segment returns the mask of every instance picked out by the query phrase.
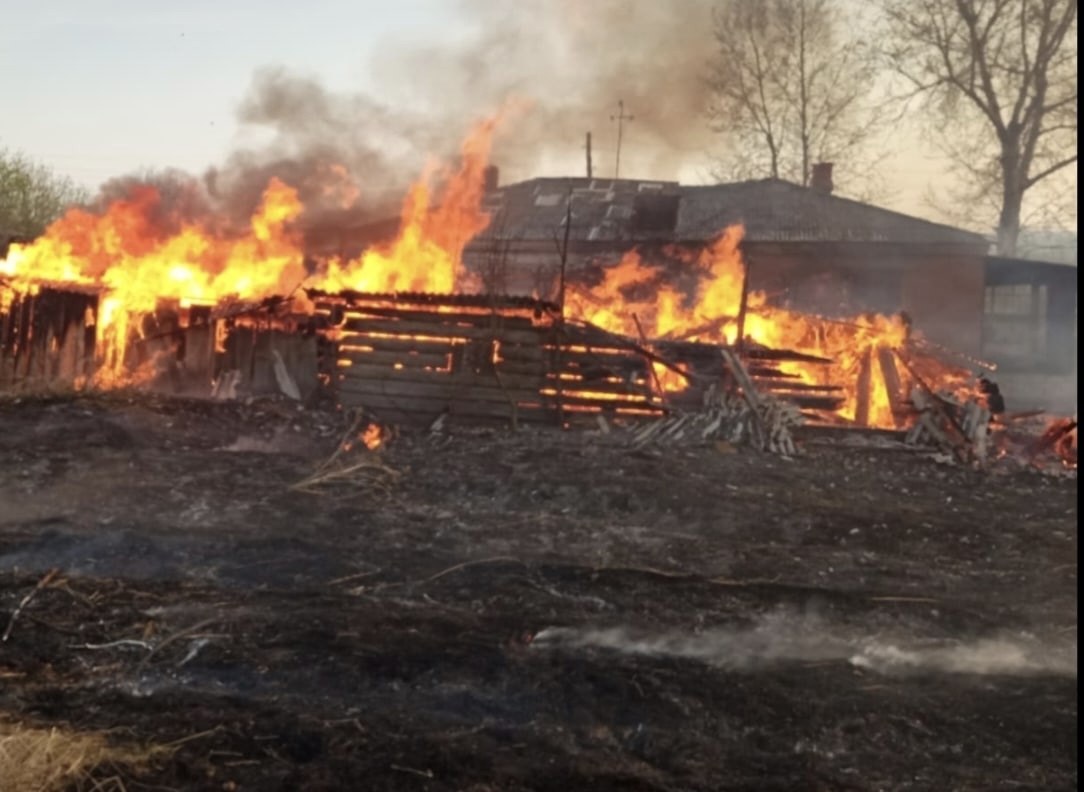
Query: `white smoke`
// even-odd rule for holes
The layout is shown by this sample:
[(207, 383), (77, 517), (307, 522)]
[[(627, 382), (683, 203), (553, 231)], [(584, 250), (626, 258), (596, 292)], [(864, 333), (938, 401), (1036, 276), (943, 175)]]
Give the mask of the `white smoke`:
[(599, 649), (646, 656), (687, 658), (730, 670), (749, 670), (771, 664), (794, 662), (839, 662), (885, 674), (922, 672), (1009, 675), (1048, 674), (1076, 677), (1077, 653), (1075, 638), (1054, 646), (1029, 634), (982, 638), (970, 641), (930, 640), (914, 637), (863, 635), (827, 624), (822, 618), (786, 613), (768, 614), (749, 627), (717, 628), (694, 633), (637, 631), (624, 627), (594, 628), (549, 627), (538, 632), (532, 644), (539, 649)]

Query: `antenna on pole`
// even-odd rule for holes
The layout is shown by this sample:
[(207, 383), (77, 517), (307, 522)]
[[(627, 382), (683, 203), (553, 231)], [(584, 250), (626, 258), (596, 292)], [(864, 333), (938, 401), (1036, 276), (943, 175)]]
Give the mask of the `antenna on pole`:
[(615, 179), (619, 179), (621, 149), (623, 129), (624, 122), (634, 120), (634, 116), (625, 114), (623, 100), (618, 100), (618, 106), (619, 110), (618, 114), (610, 117), (610, 121), (617, 121), (618, 125), (615, 171)]

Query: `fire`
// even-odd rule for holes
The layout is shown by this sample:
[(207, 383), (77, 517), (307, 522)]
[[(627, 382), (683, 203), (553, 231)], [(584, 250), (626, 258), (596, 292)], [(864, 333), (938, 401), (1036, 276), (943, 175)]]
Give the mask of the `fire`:
[(376, 423), (370, 423), (364, 431), (359, 434), (359, 440), (370, 450), (374, 450), (382, 445), (383, 440), (381, 428)]
[(1078, 425), (1076, 419), (1062, 418), (1051, 421), (1042, 435), (1037, 442), (1034, 453), (1038, 453), (1047, 448), (1051, 448), (1061, 461), (1062, 465), (1068, 469), (1076, 470), (1078, 457), (1077, 444)]
[[(391, 244), (367, 250), (357, 259), (346, 262), (332, 260), (323, 275), (310, 284), (328, 291), (349, 290), (367, 292), (425, 292), (444, 293), (474, 290), (477, 285), (462, 268), (462, 253), (468, 242), (489, 225), (490, 217), (479, 209), (484, 189), (483, 172), (488, 163), (493, 132), (500, 119), (499, 114), (484, 121), (473, 130), (461, 148), (461, 165), (457, 171), (428, 166), (423, 177), (411, 190), (402, 208), (400, 234)], [(434, 206), (432, 198), (434, 180), (445, 184), (438, 205)]]
[[(797, 375), (801, 382), (816, 383), (820, 377), (846, 387), (846, 402), (840, 411), (843, 417), (854, 420), (858, 410), (860, 381), (868, 381), (868, 425), (894, 427), (896, 422), (881, 366), (881, 350), (901, 350), (908, 338), (908, 328), (902, 318), (867, 314), (838, 322), (769, 305), (766, 293), (754, 291), (746, 294), (744, 316), (741, 312), (746, 270), (739, 248), (744, 229), (736, 225), (725, 230), (710, 246), (693, 253), (675, 248), (667, 253), (695, 277), (695, 284), (684, 292), (671, 283), (679, 277), (645, 263), (637, 250), (626, 254), (617, 265), (605, 270), (603, 280), (592, 288), (570, 289), (565, 303), (572, 317), (586, 320), (612, 331), (638, 337), (646, 344), (653, 340), (685, 340), (735, 345), (740, 331), (744, 341), (774, 348), (783, 348), (833, 360), (828, 367), (787, 361), (779, 366), (786, 373)], [(656, 362), (653, 375), (664, 391), (679, 391), (688, 386), (684, 376)]]
[(356, 442), (360, 442), (367, 450), (374, 451), (384, 444), (384, 433), (380, 426), (375, 423), (369, 423), (363, 430), (357, 433), (356, 439), (346, 439), (342, 444), (342, 451), (347, 452), (353, 449)]
[[(492, 136), (501, 118), (500, 113), (476, 126), (462, 147), (462, 163), (458, 170), (430, 166), (403, 203), (401, 231), (393, 242), (348, 262), (333, 261), (323, 272), (312, 273), (305, 267), (302, 240), (295, 226), (304, 209), (295, 188), (273, 177), (248, 225), (239, 232), (190, 223), (164, 231), (158, 219), (163, 206), (156, 188), (140, 185), (98, 213), (74, 207), (31, 244), (13, 244), (6, 259), (0, 261), (0, 278), (16, 291), (36, 292), (44, 284), (96, 287), (102, 293), (96, 315), (87, 322), (95, 328), (101, 384), (114, 385), (131, 380), (130, 349), (142, 333), (143, 320), (166, 301), (178, 306), (213, 305), (229, 300), (251, 301), (278, 295), (295, 295), (295, 309), (304, 310), (309, 306), (298, 290), (302, 285), (331, 290), (351, 289), (375, 292), (416, 291), (447, 292), (472, 285), (461, 267), (462, 251), (471, 238), (485, 228), (490, 219), (479, 208)], [(341, 166), (331, 166), (329, 190), (344, 204), (357, 198), (353, 182)]]
[(297, 240), (289, 228), (302, 209), (295, 190), (273, 178), (245, 232), (227, 237), (197, 225), (185, 225), (173, 233), (163, 233), (153, 220), (161, 205), (157, 190), (146, 185), (133, 189), (126, 198), (112, 202), (101, 215), (76, 207), (52, 225), (41, 239), (26, 245), (15, 245), (0, 268), (17, 289), (35, 291), (42, 282), (96, 286), (104, 292), (94, 321), (106, 385), (122, 380), (129, 344), (141, 333), (139, 318), (152, 313), (162, 301), (175, 301), (178, 305), (213, 304), (228, 297), (259, 297), (292, 292), (306, 278)]
[[(193, 222), (164, 228), (158, 219), (163, 207), (156, 189), (142, 185), (98, 213), (73, 208), (34, 243), (14, 246), (0, 265), (0, 277), (18, 290), (34, 291), (47, 282), (100, 289), (97, 314), (90, 316), (105, 384), (119, 384), (132, 368), (132, 349), (149, 319), (165, 301), (178, 308), (292, 295), (297, 312), (313, 309), (298, 287), (378, 293), (480, 291), (480, 281), (461, 266), (464, 248), (491, 220), (481, 208), (486, 168), (495, 129), (514, 107), (510, 105), (476, 126), (462, 145), (458, 168), (429, 164), (402, 204), (398, 236), (386, 245), (370, 248), (354, 260), (332, 259), (315, 271), (306, 265), (298, 222), (305, 210), (294, 187), (272, 178), (246, 228), (229, 230)], [(908, 346), (910, 328), (901, 317), (863, 315), (840, 322), (772, 306), (766, 293), (748, 290), (740, 248), (742, 227), (730, 227), (704, 249), (670, 248), (667, 267), (651, 265), (635, 250), (604, 272), (601, 281), (592, 287), (568, 287), (566, 302), (567, 315), (640, 340), (648, 348), (655, 342), (684, 340), (736, 345), (739, 341), (831, 359), (831, 366), (785, 361), (777, 366), (801, 384), (838, 384), (846, 389), (841, 416), (875, 426), (896, 426), (897, 418), (886, 382), (893, 379), (883, 367)], [(358, 193), (355, 180), (343, 167), (325, 166), (327, 187), (323, 198), (344, 207), (355, 203)], [(658, 391), (680, 391), (689, 384), (680, 372), (656, 362), (652, 372)], [(949, 369), (940, 369), (928, 377), (938, 389), (952, 383)], [(494, 366), (502, 363), (502, 351), (497, 343), (491, 352)], [(962, 375), (956, 387), (972, 388)]]

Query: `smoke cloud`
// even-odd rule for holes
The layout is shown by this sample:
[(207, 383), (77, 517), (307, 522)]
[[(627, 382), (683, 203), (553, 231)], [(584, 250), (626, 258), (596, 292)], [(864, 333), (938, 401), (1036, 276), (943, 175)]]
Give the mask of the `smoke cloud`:
[(520, 179), (542, 174), (577, 175), (585, 174), (585, 132), (592, 131), (595, 175), (612, 178), (615, 166), (618, 100), (633, 119), (624, 125), (621, 173), (642, 178), (677, 179), (681, 170), (703, 163), (712, 138), (704, 112), (710, 96), (704, 80), (715, 45), (711, 29), (711, 1), (687, 0), (678, 5), (630, 0), (528, 0), (511, 4), (493, 0), (463, 0), (464, 14), (476, 23), (477, 33), (465, 43), (423, 52), (385, 52), (377, 59), (380, 82), (449, 122), (488, 112), (509, 95), (530, 99), (534, 107), (511, 125), (497, 145), (495, 159), (510, 178)]
[(525, 0), (511, 4), (500, 0), (459, 0), (467, 32), (447, 41), (408, 46), (387, 41), (365, 65), (381, 96), (331, 90), (316, 79), (270, 63), (260, 66), (236, 112), (244, 132), (257, 134), (262, 143), (241, 148), (197, 178), (174, 171), (136, 174), (106, 184), (102, 199), (115, 198), (141, 183), (159, 187), (163, 195), (161, 213), (164, 218), (207, 221), (212, 210), (228, 223), (243, 224), (250, 217), (270, 179), (276, 177), (297, 189), (306, 209), (302, 222), (304, 229), (358, 225), (396, 215), (403, 196), (429, 160), (452, 158), (472, 125), (514, 99), (528, 108), (509, 116), (495, 140), (493, 159), (505, 182), (545, 175), (585, 175), (585, 134), (592, 131), (594, 175), (609, 178), (615, 171), (618, 100), (633, 119), (624, 123), (620, 173), (641, 178), (673, 179), (707, 164), (711, 135), (704, 112), (709, 97), (704, 79), (714, 47), (710, 0), (686, 0), (678, 5), (630, 0)]
[(1076, 642), (1055, 646), (1029, 635), (985, 637), (969, 641), (926, 640), (921, 637), (863, 635), (828, 623), (814, 616), (782, 612), (769, 614), (751, 626), (733, 629), (721, 628), (692, 634), (676, 632), (644, 633), (621, 627), (599, 628), (546, 628), (537, 634), (532, 645), (541, 649), (603, 649), (627, 654), (688, 658), (731, 670), (750, 670), (773, 664), (793, 662), (841, 662), (885, 674), (917, 672), (988, 675), (1047, 674), (1076, 677), (1077, 662)]

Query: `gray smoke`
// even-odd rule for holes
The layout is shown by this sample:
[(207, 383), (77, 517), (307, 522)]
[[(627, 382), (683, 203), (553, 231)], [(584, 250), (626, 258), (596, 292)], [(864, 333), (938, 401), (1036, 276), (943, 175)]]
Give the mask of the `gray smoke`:
[[(678, 4), (636, 0), (526, 0), (460, 0), (460, 11), (472, 28), (466, 35), (413, 48), (389, 41), (365, 64), (383, 95), (332, 91), (312, 77), (297, 75), (276, 64), (261, 65), (237, 111), (241, 127), (262, 137), (263, 143), (240, 148), (197, 180), (184, 178), (189, 194), (199, 193), (203, 204), (175, 202), (181, 190), (170, 190), (165, 215), (188, 215), (211, 206), (237, 224), (247, 221), (272, 176), (296, 188), (306, 208), (305, 229), (359, 224), (396, 215), (403, 196), (428, 159), (453, 157), (470, 127), (514, 98), (527, 108), (511, 114), (497, 135), (492, 158), (505, 182), (541, 175), (580, 175), (585, 173), (584, 133), (592, 131), (595, 176), (611, 177), (614, 173), (617, 125), (611, 120), (620, 98), (632, 120), (624, 128), (621, 173), (629, 177), (677, 179), (682, 169), (706, 165), (711, 136), (704, 113), (707, 95), (704, 79), (713, 50), (710, 0), (685, 0)], [(130, 186), (140, 175), (112, 184), (112, 195), (123, 181)]]
[(529, 99), (533, 106), (511, 123), (497, 144), (494, 159), (510, 179), (529, 178), (544, 170), (552, 175), (580, 175), (585, 172), (584, 133), (592, 131), (596, 176), (612, 177), (615, 165), (617, 101), (624, 100), (626, 113), (635, 117), (624, 128), (621, 172), (629, 177), (676, 179), (681, 168), (702, 163), (712, 138), (704, 113), (708, 98), (705, 78), (715, 45), (711, 29), (712, 3), (707, 0), (660, 3), (647, 0), (528, 0), (511, 4), (497, 0), (463, 0), (463, 11), (478, 24), (474, 38), (462, 44), (420, 52), (385, 52), (378, 60), (381, 83), (406, 93), (441, 118), (453, 121), (489, 112), (509, 95)]
[(240, 124), (257, 127), (268, 133), (271, 140), (258, 148), (236, 150), (222, 166), (208, 170), (204, 178), (211, 195), (243, 217), (251, 214), (271, 178), (276, 177), (297, 189), (310, 217), (347, 213), (383, 216), (394, 214), (409, 182), (418, 175), (421, 131), (426, 128), (426, 120), (390, 110), (368, 96), (331, 92), (312, 78), (292, 75), (282, 69), (270, 67), (258, 70), (248, 93), (237, 110)]
[(1009, 675), (1050, 674), (1076, 677), (1077, 643), (1064, 641), (1056, 646), (1027, 634), (1003, 635), (966, 641), (926, 640), (919, 636), (860, 634), (811, 615), (780, 612), (767, 615), (749, 627), (713, 629), (695, 633), (635, 631), (624, 627), (594, 628), (547, 628), (537, 633), (532, 646), (544, 649), (601, 649), (637, 655), (689, 658), (729, 670), (750, 670), (772, 664), (792, 662), (840, 662), (882, 673), (924, 672)]

